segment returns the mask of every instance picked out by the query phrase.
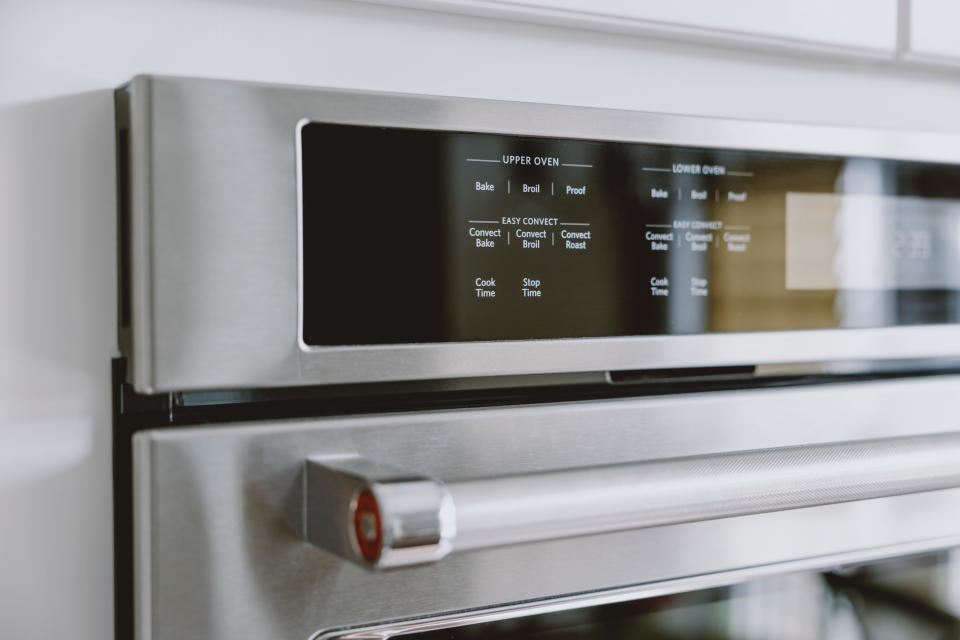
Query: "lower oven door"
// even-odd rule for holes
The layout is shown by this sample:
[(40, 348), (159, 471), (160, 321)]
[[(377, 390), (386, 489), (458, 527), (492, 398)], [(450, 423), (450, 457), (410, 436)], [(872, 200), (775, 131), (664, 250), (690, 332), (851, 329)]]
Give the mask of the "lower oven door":
[[(953, 400), (960, 383), (957, 377), (938, 377), (565, 403), (307, 419), (139, 431), (132, 440), (135, 622), (137, 640), (351, 637), (368, 638), (471, 627), (495, 637), (507, 628), (483, 626), (502, 618), (544, 621), (550, 612), (602, 612), (605, 620), (624, 615), (643, 629), (646, 607), (716, 609), (735, 592), (721, 586), (765, 576), (776, 576), (941, 549), (960, 543), (960, 445)], [(609, 609), (617, 602), (681, 593), (659, 603)], [(687, 636), (660, 634), (652, 637), (729, 637), (694, 627)], [(608, 637), (602, 626), (591, 637)]]

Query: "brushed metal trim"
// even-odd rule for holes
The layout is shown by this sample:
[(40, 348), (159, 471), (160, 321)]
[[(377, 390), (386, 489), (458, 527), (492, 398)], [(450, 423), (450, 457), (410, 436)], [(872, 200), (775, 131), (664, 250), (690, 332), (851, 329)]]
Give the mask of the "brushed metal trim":
[(308, 347), (301, 361), (303, 376), (318, 383), (399, 381), (432, 378), (723, 366), (810, 363), (850, 360), (941, 358), (960, 356), (960, 325), (926, 325), (921, 327), (901, 327), (770, 332), (513, 341), (432, 343), (382, 346)]
[(894, 131), (717, 119), (562, 106), (138, 75), (128, 86), (131, 107), (133, 311), (132, 383), (141, 392), (153, 392), (635, 369), (891, 358), (930, 358), (960, 355), (960, 325), (756, 333), (342, 347), (307, 347), (302, 340), (302, 234), (300, 230), (298, 129), (306, 121), (768, 151), (863, 156), (960, 164), (960, 134)]
[(151, 106), (151, 82), (146, 77), (136, 77), (120, 92), (129, 102), (128, 116), (129, 120), (128, 133), (130, 166), (128, 170), (129, 182), (130, 214), (129, 223), (131, 284), (129, 293), (130, 299), (131, 343), (133, 347), (130, 372), (135, 380), (154, 381), (154, 366), (156, 359), (154, 353), (155, 340), (153, 322), (153, 279), (151, 233), (153, 209), (152, 202), (152, 182), (150, 174), (152, 137)]
[(155, 555), (152, 537), (153, 492), (151, 454), (152, 450), (149, 438), (144, 434), (135, 434), (132, 440), (132, 477), (134, 504), (132, 513), (133, 521), (133, 570), (136, 577), (134, 584), (134, 629), (137, 640), (150, 640), (154, 637), (153, 633), (154, 625), (153, 559)]
[(311, 122), (305, 118), (296, 122), (295, 135), (297, 194), (297, 255), (298, 259), (297, 270), (297, 343), (300, 351), (310, 351), (310, 346), (306, 344), (303, 338), (304, 331), (303, 318), (304, 313), (303, 268), (304, 251), (303, 240), (303, 177), (302, 154), (302, 128)]
[[(917, 130), (885, 130), (857, 127), (708, 117), (484, 99), (355, 90), (348, 90), (230, 82), (238, 86), (246, 85), (252, 92), (295, 91), (302, 94), (303, 107), (297, 110), (305, 115), (290, 124), (305, 120), (336, 124), (579, 139), (756, 151), (872, 157), (890, 159), (953, 163), (960, 162), (960, 133)], [(194, 79), (197, 83), (229, 82)], [(329, 98), (328, 104), (317, 104)]]
[(580, 608), (612, 604), (727, 586), (767, 577), (803, 571), (822, 570), (870, 561), (876, 561), (960, 545), (960, 536), (840, 554), (836, 554), (771, 565), (762, 565), (740, 570), (716, 573), (583, 594), (579, 594), (450, 615), (388, 623), (364, 628), (336, 629), (316, 632), (309, 640), (385, 640), (420, 633), (487, 623), (517, 618), (556, 613)]

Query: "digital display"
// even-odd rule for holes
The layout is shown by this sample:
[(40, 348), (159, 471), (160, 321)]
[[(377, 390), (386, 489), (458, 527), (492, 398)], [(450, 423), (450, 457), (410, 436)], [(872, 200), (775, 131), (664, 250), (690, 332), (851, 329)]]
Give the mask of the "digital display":
[(308, 123), (301, 127), (300, 158), (303, 340), (310, 346), (565, 338), (862, 327), (951, 322), (960, 320), (960, 167), (880, 160), (578, 140)]
[(791, 193), (787, 193), (786, 230), (786, 285), (792, 289), (857, 290), (893, 289), (910, 290), (939, 289), (960, 289), (960, 200), (901, 196), (823, 193)]

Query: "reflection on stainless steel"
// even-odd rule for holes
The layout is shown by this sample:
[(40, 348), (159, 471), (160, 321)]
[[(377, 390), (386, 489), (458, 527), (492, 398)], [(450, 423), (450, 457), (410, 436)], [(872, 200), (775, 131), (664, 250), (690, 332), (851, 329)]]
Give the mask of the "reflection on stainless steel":
[(787, 288), (821, 290), (960, 289), (960, 263), (957, 259), (956, 247), (960, 239), (960, 200), (894, 196), (806, 193), (787, 193), (786, 230), (786, 266)]
[[(381, 568), (407, 566), (438, 560), (451, 550), (464, 550), (791, 509), (960, 486), (960, 434), (798, 447), (683, 458), (452, 482), (448, 485), (396, 471), (384, 473), (379, 467), (360, 458), (307, 461), (306, 538), (351, 560)], [(365, 538), (352, 524), (356, 519), (356, 495), (371, 492), (385, 532), (374, 553), (362, 552), (362, 543), (345, 544), (343, 535), (352, 531), (355, 541)]]
[[(547, 601), (357, 629), (337, 630), (315, 635), (313, 640), (384, 640), (390, 638), (417, 640), (472, 640), (497, 638), (563, 640), (655, 638), (661, 640), (863, 640), (899, 640), (907, 638), (955, 638), (960, 630), (960, 618), (941, 606), (945, 589), (939, 576), (951, 567), (948, 554), (937, 553), (845, 566), (829, 572), (792, 572), (803, 566), (780, 566), (785, 573), (775, 576), (767, 571), (735, 572), (720, 576), (704, 576)], [(921, 585), (929, 589), (925, 593), (904, 590), (904, 585)]]

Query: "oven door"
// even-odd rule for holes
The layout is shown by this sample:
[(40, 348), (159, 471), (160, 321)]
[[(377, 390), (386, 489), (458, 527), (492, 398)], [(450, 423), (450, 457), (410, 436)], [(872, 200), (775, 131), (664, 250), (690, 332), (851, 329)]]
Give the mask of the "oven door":
[[(204, 427), (143, 429), (132, 441), (135, 622), (137, 640), (170, 640), (184, 638), (299, 639), (466, 612), (479, 614), (517, 605), (579, 607), (724, 584), (754, 577), (947, 548), (960, 542), (960, 478), (952, 463), (960, 454), (960, 437), (954, 411), (958, 377), (935, 377), (530, 405), (243, 423)], [(379, 553), (365, 554), (362, 545), (380, 535)], [(365, 490), (373, 494), (375, 507), (359, 499)], [(601, 597), (596, 601), (569, 600), (585, 594)]]

